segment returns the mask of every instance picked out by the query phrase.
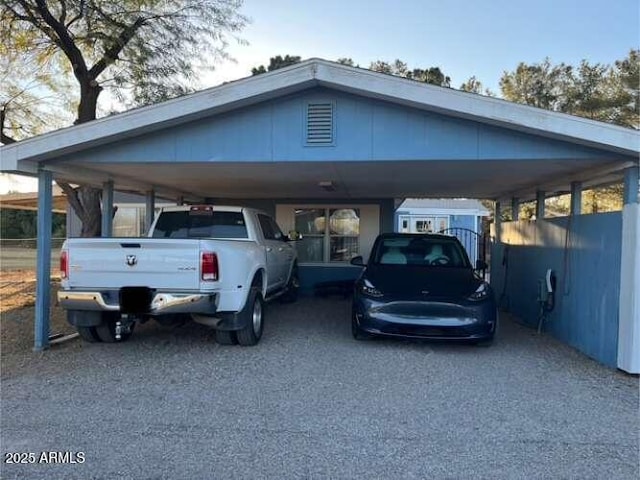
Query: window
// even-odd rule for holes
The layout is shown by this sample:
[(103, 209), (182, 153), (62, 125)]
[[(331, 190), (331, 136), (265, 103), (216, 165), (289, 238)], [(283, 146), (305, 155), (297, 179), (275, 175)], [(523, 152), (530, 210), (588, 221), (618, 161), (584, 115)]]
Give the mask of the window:
[(275, 233), (273, 230), (269, 217), (258, 213), (258, 218), (259, 222), (263, 235), (264, 239), (271, 240), (275, 239)]
[(198, 210), (194, 208), (189, 211), (166, 211), (161, 214), (155, 226), (153, 238), (248, 238), (248, 235), (242, 212), (218, 212), (210, 210)]
[(330, 209), (329, 214), (330, 222), (329, 220), (330, 258), (330, 262), (347, 262), (359, 254), (359, 230), (360, 214), (358, 209)]
[(266, 215), (258, 214), (258, 219), (263, 235), (266, 240), (283, 240), (284, 236), (280, 229), (274, 220)]
[(298, 254), (298, 259), (300, 263), (311, 262), (325, 262), (324, 250), (325, 226), (325, 209), (295, 209), (295, 230), (302, 235), (302, 240), (296, 242)]
[(349, 208), (309, 208), (307, 209), (295, 209), (295, 230), (302, 235), (303, 239), (295, 243), (298, 251), (298, 258), (301, 263), (347, 262), (359, 253), (360, 245), (360, 210)]
[(447, 216), (430, 216), (428, 217), (423, 217), (414, 220), (414, 233), (437, 233), (442, 231), (448, 228), (449, 221)]

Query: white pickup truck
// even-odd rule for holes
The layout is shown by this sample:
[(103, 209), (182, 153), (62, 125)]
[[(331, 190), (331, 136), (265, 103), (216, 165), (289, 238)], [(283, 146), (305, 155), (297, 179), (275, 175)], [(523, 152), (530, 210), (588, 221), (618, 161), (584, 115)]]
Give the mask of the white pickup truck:
[(264, 324), (264, 302), (277, 297), (290, 301), (297, 299), (298, 279), (296, 252), (290, 237), (285, 237), (271, 216), (250, 208), (202, 205), (163, 208), (157, 216), (147, 238), (70, 238), (63, 243), (60, 264), (62, 282), (57, 301), (66, 310), (69, 323), (75, 326), (82, 338), (90, 342), (114, 342), (128, 340), (136, 323), (154, 319), (163, 324), (182, 322), (189, 317), (195, 321), (215, 328), (216, 341), (223, 344), (256, 345), (261, 338)]

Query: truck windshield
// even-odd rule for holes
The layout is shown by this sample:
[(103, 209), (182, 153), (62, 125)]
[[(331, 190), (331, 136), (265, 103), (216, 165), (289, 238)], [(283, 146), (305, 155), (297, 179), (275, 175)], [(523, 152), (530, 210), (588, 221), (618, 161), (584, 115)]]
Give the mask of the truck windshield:
[(239, 212), (210, 211), (170, 211), (161, 213), (155, 226), (152, 237), (157, 238), (249, 238), (243, 214)]

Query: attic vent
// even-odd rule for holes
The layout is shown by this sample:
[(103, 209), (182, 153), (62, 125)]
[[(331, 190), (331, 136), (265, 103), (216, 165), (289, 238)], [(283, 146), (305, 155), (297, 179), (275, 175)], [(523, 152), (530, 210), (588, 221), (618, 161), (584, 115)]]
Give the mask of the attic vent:
[(333, 143), (333, 103), (309, 103), (307, 107), (306, 139), (306, 143), (310, 145), (325, 145)]

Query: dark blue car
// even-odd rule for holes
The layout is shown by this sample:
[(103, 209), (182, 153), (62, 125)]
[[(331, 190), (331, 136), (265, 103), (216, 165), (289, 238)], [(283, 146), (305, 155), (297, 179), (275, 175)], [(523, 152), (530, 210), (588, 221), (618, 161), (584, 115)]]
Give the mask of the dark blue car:
[[(492, 288), (474, 270), (462, 245), (456, 237), (444, 235), (420, 234), (382, 234), (376, 240), (369, 259), (355, 285), (352, 318), (352, 332), (355, 339), (363, 339), (370, 335), (450, 340), (463, 340), (489, 345), (494, 337), (498, 322), (496, 302)], [(355, 265), (363, 265), (363, 257), (356, 257), (350, 262)], [(476, 267), (486, 267), (482, 261)]]

